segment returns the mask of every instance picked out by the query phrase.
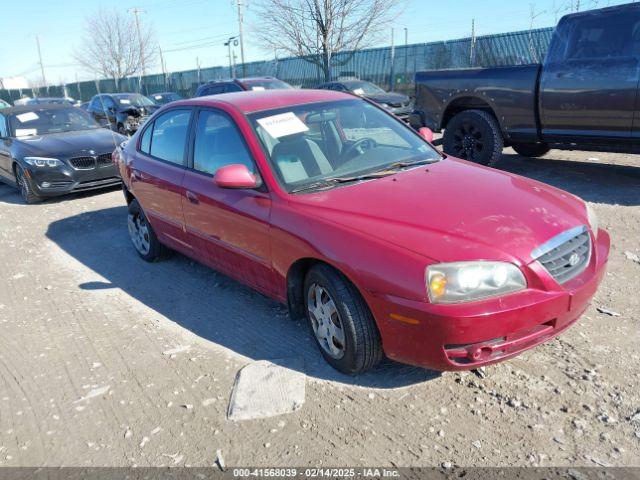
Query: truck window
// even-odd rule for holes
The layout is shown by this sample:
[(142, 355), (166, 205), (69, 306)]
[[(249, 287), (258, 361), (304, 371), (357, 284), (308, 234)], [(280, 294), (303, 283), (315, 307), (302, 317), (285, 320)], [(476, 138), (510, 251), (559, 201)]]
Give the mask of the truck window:
[(593, 59), (609, 59), (634, 56), (638, 56), (640, 43), (640, 18), (636, 15), (630, 15), (629, 12), (619, 13), (578, 16), (566, 19), (559, 28), (554, 44), (556, 48), (551, 49), (548, 60), (554, 62)]

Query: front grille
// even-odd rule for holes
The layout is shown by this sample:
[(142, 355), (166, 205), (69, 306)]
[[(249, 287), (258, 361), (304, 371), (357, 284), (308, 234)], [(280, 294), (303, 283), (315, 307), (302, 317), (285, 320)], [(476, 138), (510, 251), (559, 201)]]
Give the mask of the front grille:
[(96, 167), (96, 158), (89, 156), (83, 157), (76, 157), (69, 160), (70, 165), (74, 168), (80, 170), (88, 170), (92, 169)]
[(553, 239), (532, 253), (533, 258), (538, 261), (559, 284), (563, 284), (574, 278), (584, 271), (588, 265), (591, 257), (591, 238), (587, 227), (579, 227), (563, 233)]
[(103, 154), (96, 157), (96, 159), (98, 166), (107, 166), (112, 165), (112, 154), (110, 153), (106, 153), (108, 154)]

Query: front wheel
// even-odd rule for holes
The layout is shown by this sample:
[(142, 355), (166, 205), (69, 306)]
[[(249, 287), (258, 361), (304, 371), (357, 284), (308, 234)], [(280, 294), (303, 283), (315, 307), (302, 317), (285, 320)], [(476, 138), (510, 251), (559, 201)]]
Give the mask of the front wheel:
[(306, 314), (324, 359), (337, 370), (348, 375), (360, 374), (372, 368), (379, 363), (383, 356), (380, 335), (370, 310), (356, 288), (340, 274), (326, 265), (320, 265), (311, 269), (307, 275), (304, 284)]
[(498, 122), (491, 114), (481, 110), (468, 110), (457, 114), (450, 121), (446, 127), (443, 139), (444, 152), (452, 156), (487, 166), (493, 165), (501, 158), (504, 142)]
[(42, 199), (36, 194), (35, 194), (23, 169), (20, 165), (16, 164), (14, 170), (16, 181), (16, 185), (20, 192), (23, 199), (25, 203), (30, 204), (39, 203)]
[(134, 247), (141, 258), (148, 262), (153, 262), (167, 256), (168, 249), (160, 243), (152, 227), (149, 223), (138, 201), (134, 199), (130, 204), (128, 210), (128, 217), (127, 221), (129, 234)]
[(547, 154), (551, 149), (548, 144), (544, 143), (529, 143), (527, 144), (513, 144), (512, 147), (519, 155), (526, 157), (534, 158), (541, 157)]

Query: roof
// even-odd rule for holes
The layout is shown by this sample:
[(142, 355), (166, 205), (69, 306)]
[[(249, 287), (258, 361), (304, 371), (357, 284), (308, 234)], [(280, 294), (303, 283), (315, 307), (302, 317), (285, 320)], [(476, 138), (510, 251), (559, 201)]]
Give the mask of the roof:
[(352, 95), (329, 90), (304, 90), (293, 89), (289, 90), (276, 90), (254, 91), (236, 92), (196, 98), (173, 103), (172, 105), (205, 105), (215, 106), (222, 103), (231, 104), (244, 113), (251, 113), (259, 111), (275, 109), (291, 106), (325, 101), (348, 100), (355, 99)]
[(268, 80), (278, 80), (274, 77), (268, 76), (261, 76), (259, 77), (233, 78), (213, 80), (205, 82), (203, 85), (212, 85), (224, 83), (249, 82), (253, 81)]
[(9, 115), (18, 114), (35, 111), (42, 110), (53, 110), (75, 108), (72, 104), (53, 104), (41, 103), (39, 104), (23, 105), (15, 106), (3, 109), (0, 112), (4, 115)]

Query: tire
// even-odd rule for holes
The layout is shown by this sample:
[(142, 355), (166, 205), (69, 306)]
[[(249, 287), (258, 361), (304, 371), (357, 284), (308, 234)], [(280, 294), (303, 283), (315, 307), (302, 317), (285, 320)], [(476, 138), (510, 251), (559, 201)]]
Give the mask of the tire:
[(43, 201), (41, 197), (34, 193), (29, 181), (25, 176), (23, 168), (19, 164), (15, 164), (14, 169), (14, 174), (16, 181), (16, 185), (20, 192), (23, 199), (25, 203), (30, 204), (34, 204)]
[(152, 262), (166, 258), (169, 252), (168, 248), (161, 244), (147, 219), (145, 214), (137, 200), (133, 200), (129, 205), (128, 212), (128, 219), (127, 219), (129, 234), (134, 247), (139, 256), (144, 260), (148, 262)]
[(528, 157), (533, 158), (541, 157), (547, 154), (551, 149), (548, 144), (544, 143), (530, 143), (526, 144), (513, 144), (512, 147), (518, 154), (524, 157)]
[(501, 158), (504, 142), (498, 122), (491, 114), (481, 110), (467, 110), (456, 115), (451, 119), (446, 128), (443, 139), (444, 152), (452, 156), (487, 166), (493, 165)]
[[(325, 359), (331, 366), (340, 372), (349, 375), (356, 375), (371, 369), (379, 363), (383, 357), (381, 339), (374, 319), (367, 305), (355, 287), (339, 273), (327, 265), (317, 265), (310, 270), (306, 276), (304, 284), (304, 303), (306, 315), (312, 332)], [(322, 308), (318, 308), (317, 298), (321, 298)], [(332, 325), (329, 329), (323, 325)], [(321, 289), (319, 297), (317, 288)], [(334, 349), (329, 345), (330, 340)]]

